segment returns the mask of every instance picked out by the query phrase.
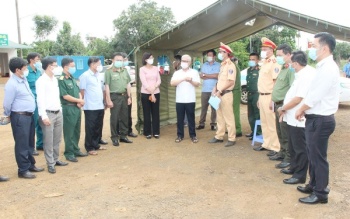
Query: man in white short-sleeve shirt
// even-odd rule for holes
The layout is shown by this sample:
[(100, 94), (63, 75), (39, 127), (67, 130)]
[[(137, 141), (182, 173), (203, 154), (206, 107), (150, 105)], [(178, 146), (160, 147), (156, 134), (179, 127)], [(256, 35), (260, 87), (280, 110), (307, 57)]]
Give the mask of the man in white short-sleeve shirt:
[(198, 141), (195, 130), (195, 110), (196, 96), (196, 92), (195, 88), (199, 86), (200, 82), (200, 78), (198, 72), (190, 67), (191, 65), (191, 57), (188, 55), (183, 55), (181, 59), (181, 65), (182, 69), (179, 70), (174, 73), (171, 79), (171, 86), (176, 86), (176, 102), (177, 124), (177, 137), (174, 141), (178, 143), (182, 141), (184, 137), (184, 118), (186, 113), (188, 120), (189, 135), (193, 143), (197, 143)]

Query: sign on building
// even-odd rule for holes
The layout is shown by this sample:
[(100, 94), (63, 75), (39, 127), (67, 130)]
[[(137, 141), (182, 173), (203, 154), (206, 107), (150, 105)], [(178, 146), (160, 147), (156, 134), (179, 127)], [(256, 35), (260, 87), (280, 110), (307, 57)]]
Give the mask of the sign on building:
[(8, 46), (9, 42), (8, 44), (8, 34), (0, 34), (0, 46)]

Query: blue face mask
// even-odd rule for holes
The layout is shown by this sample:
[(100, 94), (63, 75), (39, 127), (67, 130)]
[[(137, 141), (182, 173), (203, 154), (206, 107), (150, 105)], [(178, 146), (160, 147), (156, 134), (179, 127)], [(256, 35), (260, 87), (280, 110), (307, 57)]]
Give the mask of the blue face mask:
[(285, 62), (282, 56), (277, 56), (276, 59), (277, 63), (281, 65), (284, 65), (285, 63)]
[(310, 59), (312, 59), (314, 62), (317, 58), (316, 48), (310, 48), (308, 55)]
[(123, 64), (124, 66), (128, 66), (129, 65), (129, 61), (124, 61)]
[(251, 60), (248, 62), (248, 66), (251, 67), (255, 67), (256, 66), (256, 62)]
[(295, 68), (293, 68), (291, 64), (289, 64), (289, 68), (291, 72), (295, 72)]
[(69, 67), (68, 72), (73, 76), (76, 71), (76, 67)]
[(116, 68), (120, 68), (123, 67), (124, 62), (122, 61), (116, 61), (115, 60), (114, 65)]
[(40, 62), (35, 62), (34, 67), (37, 69), (42, 69), (42, 63)]
[(221, 60), (223, 60), (223, 56), (222, 53), (219, 53), (218, 55), (218, 59)]

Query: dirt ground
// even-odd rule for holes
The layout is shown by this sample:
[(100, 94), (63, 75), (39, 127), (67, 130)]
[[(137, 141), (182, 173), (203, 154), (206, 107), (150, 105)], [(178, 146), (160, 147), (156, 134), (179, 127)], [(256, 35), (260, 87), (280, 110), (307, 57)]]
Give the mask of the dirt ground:
[[(213, 145), (206, 142), (215, 135), (208, 127), (197, 132), (199, 143), (193, 144), (188, 137), (187, 128), (184, 141), (178, 144), (174, 142), (176, 135), (176, 125), (162, 126), (160, 139), (147, 139), (143, 136), (136, 137), (133, 144), (121, 143), (120, 147), (112, 146), (109, 136), (109, 110), (106, 111), (103, 138), (109, 142), (107, 151), (99, 151), (99, 155), (80, 158), (78, 163), (70, 163), (65, 167), (56, 167), (57, 174), (48, 173), (44, 156), (42, 150), (36, 158), (37, 166), (45, 167), (45, 171), (37, 174), (37, 178), (32, 180), (18, 179), (14, 152), (14, 144), (10, 125), (0, 127), (0, 174), (11, 177), (10, 182), (0, 183), (0, 218), (199, 218), (350, 218), (350, 169), (349, 165), (350, 149), (349, 145), (350, 113), (350, 104), (341, 104), (336, 116), (337, 124), (335, 133), (331, 136), (328, 154), (330, 165), (330, 186), (329, 204), (311, 206), (300, 204), (297, 199), (306, 195), (296, 191), (296, 185), (283, 184), (282, 179), (290, 177), (281, 173), (274, 166), (277, 162), (268, 160), (266, 153), (252, 150), (251, 142), (245, 137), (238, 138), (235, 147), (225, 148), (222, 143)], [(241, 105), (241, 119), (244, 133), (249, 133), (246, 106)], [(0, 85), (0, 99), (2, 104), (4, 93), (4, 81)], [(85, 151), (83, 145), (85, 133), (82, 128), (80, 143), (81, 150)], [(62, 140), (60, 158), (64, 161), (64, 144)], [(136, 107), (133, 107), (133, 118), (136, 122)]]

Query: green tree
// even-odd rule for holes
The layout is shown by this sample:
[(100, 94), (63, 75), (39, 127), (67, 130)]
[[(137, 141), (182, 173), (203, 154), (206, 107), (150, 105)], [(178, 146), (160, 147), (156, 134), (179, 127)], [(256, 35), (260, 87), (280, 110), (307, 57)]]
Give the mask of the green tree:
[(91, 56), (103, 56), (106, 58), (112, 58), (113, 49), (112, 48), (110, 45), (110, 40), (107, 38), (103, 39), (98, 38), (91, 40), (86, 49), (86, 55)]
[(33, 48), (33, 52), (34, 51), (40, 54), (41, 54), (42, 57), (50, 56), (51, 55), (56, 55), (52, 53), (53, 46), (55, 45), (55, 42), (51, 40), (38, 40), (40, 41), (36, 41), (32, 44)]
[(53, 47), (52, 50), (53, 55), (83, 55), (85, 52), (85, 47), (82, 41), (79, 33), (77, 34), (72, 35), (72, 30), (71, 26), (69, 22), (64, 21), (62, 29), (58, 33), (56, 42)]
[(349, 59), (350, 55), (350, 44), (346, 42), (337, 42), (336, 45), (336, 47), (333, 54), (337, 61), (343, 60), (345, 59)]
[(129, 53), (131, 51), (136, 47), (144, 43), (162, 33), (170, 29), (175, 23), (174, 16), (170, 8), (164, 7), (158, 7), (157, 3), (153, 1), (149, 0), (140, 0), (135, 4), (131, 5), (128, 9), (123, 11), (119, 17), (113, 21), (113, 23), (117, 31), (115, 37), (112, 41), (112, 47), (117, 51), (121, 51)]
[(238, 67), (242, 70), (246, 68), (249, 60), (249, 51), (246, 50), (248, 44), (249, 46), (249, 38), (244, 38), (229, 44), (229, 45), (233, 52), (234, 58), (235, 56), (238, 60)]
[(57, 27), (58, 21), (55, 17), (45, 15), (41, 16), (39, 15), (33, 16), (35, 35), (36, 39), (42, 40), (44, 39)]

